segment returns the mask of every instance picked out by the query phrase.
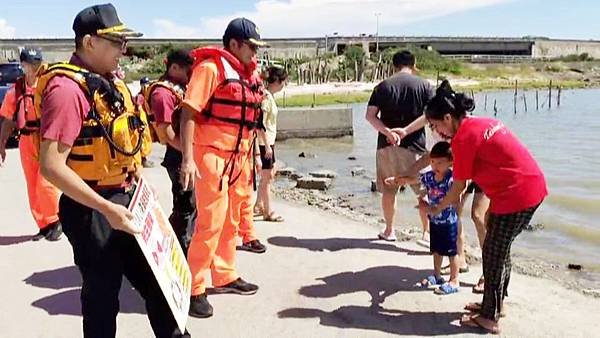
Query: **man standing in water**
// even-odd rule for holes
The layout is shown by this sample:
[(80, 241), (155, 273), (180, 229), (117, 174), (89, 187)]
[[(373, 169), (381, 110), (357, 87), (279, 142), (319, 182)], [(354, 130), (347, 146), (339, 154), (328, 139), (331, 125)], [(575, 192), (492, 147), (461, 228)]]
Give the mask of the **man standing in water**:
[[(376, 159), (377, 181), (377, 188), (382, 194), (382, 206), (386, 227), (379, 235), (380, 240), (395, 241), (396, 237), (393, 230), (393, 226), (396, 209), (396, 195), (399, 187), (385, 185), (384, 181), (386, 177), (401, 175), (415, 163), (420, 155), (426, 151), (425, 144), (425, 131), (422, 127), (415, 132), (401, 138), (399, 134), (394, 132), (393, 128), (404, 128), (423, 115), (426, 104), (434, 95), (433, 87), (425, 80), (415, 75), (417, 70), (415, 56), (408, 51), (397, 52), (392, 58), (396, 73), (376, 86), (369, 101), (366, 114), (366, 119), (379, 133), (378, 137)], [(421, 189), (417, 184), (412, 187), (416, 194)]]

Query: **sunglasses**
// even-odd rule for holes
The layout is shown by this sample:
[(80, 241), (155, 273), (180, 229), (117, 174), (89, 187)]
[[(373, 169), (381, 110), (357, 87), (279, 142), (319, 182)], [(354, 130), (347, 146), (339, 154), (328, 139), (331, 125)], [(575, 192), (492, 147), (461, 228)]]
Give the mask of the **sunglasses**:
[(122, 50), (126, 49), (128, 44), (128, 40), (124, 39), (114, 38), (110, 38), (106, 36), (98, 35), (96, 35), (97, 37), (110, 42), (115, 48), (120, 48), (118, 49)]
[(258, 46), (247, 41), (242, 41), (242, 44), (244, 44), (248, 46), (253, 52), (257, 52), (259, 50), (259, 46)]

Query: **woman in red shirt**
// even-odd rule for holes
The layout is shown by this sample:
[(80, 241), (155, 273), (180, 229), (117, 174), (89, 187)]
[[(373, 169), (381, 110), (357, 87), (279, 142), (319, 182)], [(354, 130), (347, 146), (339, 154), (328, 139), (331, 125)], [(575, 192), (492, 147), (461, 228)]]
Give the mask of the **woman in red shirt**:
[(460, 193), (465, 189), (466, 181), (470, 179), (479, 185), (490, 200), (490, 214), (487, 226), (488, 230), (483, 249), (483, 270), (485, 281), (485, 289), (482, 303), (470, 303), (465, 308), (473, 312), (461, 319), (461, 324), (481, 327), (496, 334), (500, 331), (498, 321), (511, 273), (510, 249), (514, 240), (529, 223), (534, 213), (547, 195), (547, 189), (544, 174), (531, 154), (512, 132), (507, 129), (502, 122), (491, 118), (467, 116), (467, 112), (474, 110), (474, 101), (463, 94), (454, 92), (447, 81), (444, 81), (428, 105), (425, 115), (434, 130), (452, 140), (452, 151), (454, 155), (453, 174), (454, 184), (444, 200), (436, 206), (429, 208), (429, 214), (437, 214), (449, 205), (457, 203)]

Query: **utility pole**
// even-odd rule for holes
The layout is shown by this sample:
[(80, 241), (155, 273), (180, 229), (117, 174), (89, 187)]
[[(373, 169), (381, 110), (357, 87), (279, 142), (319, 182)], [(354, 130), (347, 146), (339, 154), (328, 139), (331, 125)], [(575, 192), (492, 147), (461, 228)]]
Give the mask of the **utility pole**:
[(376, 19), (377, 17), (376, 35), (376, 53), (380, 52), (379, 51), (379, 22), (381, 14), (382, 13), (375, 13)]

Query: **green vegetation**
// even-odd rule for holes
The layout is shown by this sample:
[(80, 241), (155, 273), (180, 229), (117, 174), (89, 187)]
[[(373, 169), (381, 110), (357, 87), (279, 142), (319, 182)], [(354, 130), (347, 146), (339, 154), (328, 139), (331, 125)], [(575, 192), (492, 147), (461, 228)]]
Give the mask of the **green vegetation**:
[(279, 107), (309, 107), (339, 104), (348, 104), (366, 102), (369, 98), (372, 92), (366, 91), (360, 92), (352, 92), (331, 94), (333, 93), (325, 94), (311, 94), (297, 95), (285, 98), (279, 98), (276, 100)]

